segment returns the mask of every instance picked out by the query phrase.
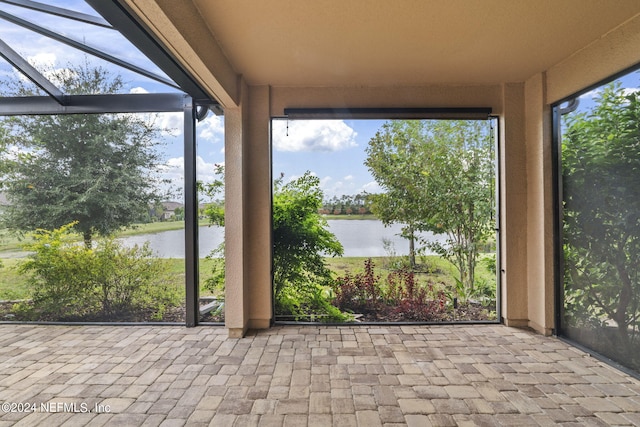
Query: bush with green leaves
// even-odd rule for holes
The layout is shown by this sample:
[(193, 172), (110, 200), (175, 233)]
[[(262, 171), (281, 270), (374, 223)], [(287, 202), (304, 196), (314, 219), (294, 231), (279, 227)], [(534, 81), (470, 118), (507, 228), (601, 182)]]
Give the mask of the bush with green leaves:
[(141, 320), (149, 316), (154, 320), (160, 320), (168, 307), (179, 305), (179, 291), (172, 283), (166, 265), (159, 259), (154, 257), (148, 245), (126, 248), (112, 238), (101, 238), (93, 249), (77, 243), (77, 237), (70, 233), (75, 224), (71, 223), (54, 230), (36, 230), (32, 235), (34, 241), (24, 248), (33, 254), (20, 267), (20, 273), (28, 275), (28, 282), (32, 290), (32, 302), (18, 307), (21, 314), (33, 320), (58, 320), (63, 321), (86, 320)]
[(318, 177), (308, 172), (302, 176), (285, 184), (282, 176), (274, 181), (273, 200), (273, 270), (275, 309), (277, 315), (303, 315), (313, 311), (340, 317), (334, 308), (332, 309), (323, 293), (325, 288), (332, 284), (332, 275), (324, 260), (324, 256), (340, 256), (343, 252), (343, 247), (333, 233), (329, 232), (327, 222), (318, 212), (322, 206), (323, 196)]
[[(209, 221), (209, 226), (225, 227), (224, 190), (225, 178), (224, 169), (224, 165), (216, 164), (214, 172), (217, 177), (210, 183), (198, 182), (198, 191), (212, 200), (202, 209), (202, 213)], [(226, 273), (224, 257), (225, 253), (225, 239), (205, 257), (209, 260), (212, 260), (211, 267), (211, 274), (204, 279), (204, 288), (216, 294), (224, 294)]]
[(599, 89), (592, 108), (584, 112), (565, 116), (566, 129), (562, 138), (563, 198), (564, 302), (564, 322), (566, 328), (586, 331), (597, 336), (593, 343), (597, 350), (636, 369), (640, 368), (640, 229), (640, 94), (614, 82)]

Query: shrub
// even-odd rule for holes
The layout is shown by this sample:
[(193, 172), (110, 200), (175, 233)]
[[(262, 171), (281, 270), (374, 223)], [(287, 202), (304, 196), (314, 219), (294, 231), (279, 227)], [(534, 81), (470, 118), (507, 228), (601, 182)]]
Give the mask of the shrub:
[(273, 198), (273, 275), (275, 310), (275, 315), (296, 315), (296, 308), (313, 307), (321, 310), (318, 314), (331, 316), (333, 313), (323, 313), (321, 309), (331, 307), (328, 301), (323, 302), (322, 287), (331, 285), (332, 275), (324, 260), (324, 256), (340, 256), (343, 252), (342, 246), (328, 228), (326, 221), (318, 212), (322, 205), (323, 196), (319, 179), (308, 172), (302, 176), (285, 184), (282, 176), (274, 181)]
[(432, 283), (428, 283), (426, 287), (418, 285), (413, 271), (406, 269), (397, 270), (392, 272), (387, 276), (384, 286), (380, 282), (380, 275), (376, 275), (374, 262), (370, 258), (364, 261), (364, 272), (353, 275), (348, 273), (344, 276), (336, 279), (334, 287), (335, 294), (334, 303), (340, 309), (354, 313), (356, 312), (373, 315), (377, 320), (394, 321), (402, 320), (411, 321), (428, 321), (441, 320), (446, 314), (447, 308), (443, 291), (435, 292)]
[(28, 282), (33, 291), (32, 304), (20, 306), (20, 311), (31, 319), (48, 320), (109, 320), (117, 317), (121, 320), (139, 320), (141, 316), (150, 314), (153, 320), (161, 319), (168, 307), (178, 304), (179, 296), (177, 289), (170, 284), (169, 272), (162, 261), (154, 257), (148, 246), (124, 248), (112, 238), (98, 240), (95, 250), (76, 243), (70, 232), (75, 223), (71, 223), (52, 231), (38, 230), (32, 234), (34, 242), (25, 246), (26, 250), (33, 252), (29, 260), (20, 266), (20, 272), (28, 275)]
[(370, 257), (364, 262), (365, 272), (353, 275), (347, 273), (345, 276), (337, 278), (334, 285), (335, 296), (334, 303), (338, 308), (352, 312), (357, 311), (363, 311), (368, 312), (377, 310), (382, 302), (380, 299), (381, 292), (379, 283), (380, 279), (380, 275), (375, 275), (374, 270), (375, 265)]
[(415, 279), (415, 275), (413, 271), (404, 269), (392, 272), (388, 275), (386, 280), (387, 288), (385, 295), (385, 300), (387, 305), (390, 309), (390, 315), (394, 320), (421, 321), (433, 321), (442, 320), (446, 315), (447, 310), (445, 293), (441, 290), (435, 293), (433, 283), (429, 282), (426, 286), (419, 286)]
[(350, 314), (343, 313), (329, 302), (330, 300), (325, 287), (317, 286), (311, 293), (309, 289), (305, 289), (304, 294), (301, 295), (297, 289), (293, 287), (287, 287), (283, 289), (278, 299), (274, 301), (276, 306), (275, 309), (276, 313), (287, 313), (279, 315), (286, 320), (301, 321), (316, 321), (326, 323), (342, 323), (354, 319)]

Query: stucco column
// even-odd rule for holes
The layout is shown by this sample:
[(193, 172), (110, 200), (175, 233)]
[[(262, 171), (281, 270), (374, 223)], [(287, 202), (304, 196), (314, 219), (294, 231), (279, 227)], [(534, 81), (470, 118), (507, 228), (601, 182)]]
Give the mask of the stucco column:
[(553, 204), (552, 171), (551, 112), (546, 100), (546, 74), (538, 74), (529, 79), (525, 84), (526, 150), (527, 174), (527, 254), (528, 276), (528, 310), (529, 326), (540, 333), (550, 335), (554, 328), (554, 263), (553, 225), (554, 219)]
[(225, 321), (230, 337), (242, 337), (249, 328), (269, 328), (272, 319), (271, 284), (271, 181), (269, 91), (268, 86), (252, 87), (243, 84), (240, 107), (225, 109), (225, 251), (226, 273)]
[(248, 321), (248, 327), (254, 329), (262, 329), (267, 328), (271, 325), (272, 311), (271, 248), (272, 244), (271, 233), (272, 226), (271, 215), (271, 159), (270, 136), (270, 88), (266, 86), (250, 86), (249, 91), (249, 137), (247, 143), (248, 149), (245, 153), (247, 172), (247, 197), (245, 207), (245, 226), (248, 232), (248, 238), (245, 243), (245, 253), (247, 265), (247, 280), (249, 316)]
[(248, 232), (245, 226), (245, 218), (247, 194), (247, 171), (245, 154), (247, 150), (248, 130), (248, 95), (246, 85), (242, 85), (241, 101), (238, 107), (225, 108), (225, 266), (226, 270), (225, 287), (225, 323), (231, 337), (243, 337), (248, 327), (248, 310), (246, 254), (246, 236)]
[(500, 222), (501, 234), (501, 270), (502, 314), (505, 325), (524, 328), (528, 325), (528, 297), (527, 288), (528, 280), (527, 257), (527, 183), (525, 129), (525, 112), (524, 83), (512, 83), (503, 85), (503, 113), (500, 130), (500, 151), (502, 171), (501, 176), (501, 215)]

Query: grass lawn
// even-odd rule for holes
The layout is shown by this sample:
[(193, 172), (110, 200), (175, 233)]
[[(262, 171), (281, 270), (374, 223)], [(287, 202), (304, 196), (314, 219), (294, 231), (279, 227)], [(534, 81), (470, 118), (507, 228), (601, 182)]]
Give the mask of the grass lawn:
[(166, 231), (183, 229), (185, 225), (184, 221), (164, 221), (162, 222), (157, 222), (142, 224), (135, 224), (125, 230), (118, 233), (117, 236), (120, 237), (148, 234), (158, 233)]
[[(419, 272), (416, 276), (431, 280), (436, 283), (443, 282), (448, 285), (456, 284), (452, 277), (457, 273), (456, 267), (447, 261), (436, 255), (432, 256), (424, 256), (417, 260)], [(342, 258), (326, 258), (329, 268), (339, 276), (344, 276), (347, 272), (351, 274), (360, 273), (364, 271), (364, 263), (369, 257), (344, 257)], [(385, 281), (386, 277), (394, 268), (402, 257), (372, 257), (375, 273), (381, 275), (381, 281)]]
[(2, 265), (0, 268), (0, 300), (13, 300), (24, 299), (28, 294), (28, 290), (26, 278), (18, 273), (17, 266), (20, 260), (18, 259), (1, 259)]
[[(0, 267), (0, 301), (5, 300), (17, 300), (29, 298), (29, 290), (26, 276), (20, 275), (16, 268), (23, 259), (9, 259), (5, 258), (0, 260), (2, 267)], [(163, 259), (167, 265), (173, 279), (173, 282), (178, 289), (184, 289), (185, 271), (185, 264), (184, 259)], [(201, 259), (199, 268), (201, 289), (200, 296), (210, 296), (214, 294), (203, 287), (204, 281), (209, 275), (214, 262), (220, 262), (220, 260)]]
[(13, 252), (18, 252), (22, 250), (22, 246), (25, 242), (25, 238), (16, 235), (5, 230), (0, 230), (0, 257), (2, 257), (2, 253)]

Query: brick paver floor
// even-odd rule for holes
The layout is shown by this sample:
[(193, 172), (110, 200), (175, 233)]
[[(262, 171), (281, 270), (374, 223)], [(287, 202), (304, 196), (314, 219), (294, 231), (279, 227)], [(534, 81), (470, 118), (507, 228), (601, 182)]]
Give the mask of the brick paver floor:
[(364, 426), (543, 425), (640, 425), (640, 382), (557, 339), (499, 325), (449, 326), (348, 326), (342, 327), (284, 326), (251, 333), (244, 339), (228, 339), (226, 329), (213, 327), (133, 326), (44, 326), (0, 324), (0, 426), (296, 426)]

